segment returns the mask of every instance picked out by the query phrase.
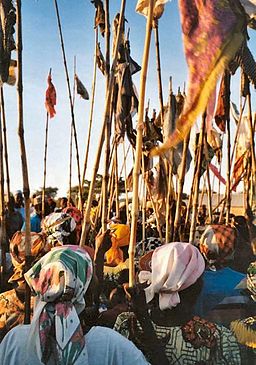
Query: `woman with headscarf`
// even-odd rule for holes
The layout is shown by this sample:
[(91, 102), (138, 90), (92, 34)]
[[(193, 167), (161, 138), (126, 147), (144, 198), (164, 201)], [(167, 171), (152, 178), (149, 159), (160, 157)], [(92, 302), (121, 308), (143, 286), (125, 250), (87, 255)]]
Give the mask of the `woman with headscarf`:
[(68, 214), (75, 220), (76, 224), (76, 240), (77, 244), (79, 244), (82, 230), (82, 214), (80, 210), (75, 207), (71, 206), (69, 206), (62, 210), (63, 213), (67, 213)]
[(117, 319), (114, 329), (135, 342), (143, 350), (146, 357), (150, 359), (154, 350), (149, 351), (145, 344), (143, 326), (144, 318), (150, 315), (151, 321), (158, 339), (162, 344), (170, 364), (182, 365), (187, 364), (241, 364), (239, 347), (235, 338), (230, 331), (226, 329), (199, 317), (195, 317), (193, 313), (194, 306), (202, 285), (202, 276), (205, 266), (204, 259), (196, 247), (188, 243), (174, 242), (159, 247), (142, 259), (141, 264), (142, 270), (139, 274), (139, 281), (149, 284), (144, 290), (148, 311), (142, 302), (134, 306), (134, 311), (138, 321), (128, 313), (121, 314)]
[(247, 308), (247, 313), (245, 317), (233, 321), (230, 326), (237, 338), (243, 349), (242, 354), (244, 355), (245, 359), (242, 364), (256, 364), (256, 260), (249, 265), (247, 272), (247, 279), (240, 284), (240, 288), (246, 289), (249, 295), (251, 300)]
[(93, 265), (89, 254), (84, 250), (76, 246), (64, 246), (55, 248), (34, 265), (25, 275), (26, 280), (37, 297), (34, 315), (31, 325), (18, 326), (8, 333), (0, 345), (0, 365), (7, 365), (21, 364), (28, 365), (56, 364), (67, 365), (105, 365), (130, 365), (134, 364), (143, 365), (147, 363), (141, 352), (130, 342), (110, 329), (99, 327), (92, 327), (88, 333), (84, 333), (80, 318), (85, 308), (85, 296), (93, 275)]
[[(5, 334), (12, 328), (24, 322), (24, 313), (25, 291), (25, 281), (24, 277), (25, 261), (25, 232), (16, 232), (10, 243), (10, 252), (13, 268), (13, 274), (9, 280), (9, 281), (14, 287), (14, 289), (4, 292), (0, 294), (0, 342)], [(32, 265), (51, 249), (51, 245), (47, 243), (44, 235), (36, 233), (31, 233), (31, 247)]]
[(67, 244), (76, 244), (77, 242), (76, 227), (76, 223), (74, 218), (70, 214), (62, 212), (58, 212), (56, 213), (52, 213), (45, 218), (42, 223), (42, 231), (47, 237), (47, 241), (53, 246), (59, 246)]
[(223, 225), (209, 225), (206, 229), (201, 238), (199, 248), (206, 262), (206, 269), (203, 275), (203, 287), (196, 304), (196, 313), (201, 316), (205, 316), (226, 298), (231, 297), (240, 297), (240, 292), (235, 287), (246, 275), (233, 269), (234, 256), (235, 252), (236, 232), (232, 227)]

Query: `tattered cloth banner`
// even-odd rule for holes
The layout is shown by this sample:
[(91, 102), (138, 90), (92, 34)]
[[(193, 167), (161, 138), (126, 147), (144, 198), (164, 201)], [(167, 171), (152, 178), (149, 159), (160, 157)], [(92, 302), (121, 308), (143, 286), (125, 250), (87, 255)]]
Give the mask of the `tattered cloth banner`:
[(91, 3), (94, 4), (95, 8), (96, 8), (95, 21), (95, 27), (96, 29), (98, 25), (99, 26), (101, 34), (104, 38), (105, 30), (105, 13), (103, 3), (101, 0), (91, 0)]
[(87, 90), (81, 81), (78, 77), (79, 76), (75, 75), (76, 87), (77, 94), (81, 96), (83, 99), (88, 100), (89, 100), (89, 94)]
[(14, 39), (13, 35), (15, 31), (14, 26), (16, 22), (16, 18), (15, 9), (11, 0), (2, 0), (0, 3), (0, 82), (3, 83), (8, 82), (9, 74), (10, 73), (9, 69), (11, 61), (11, 52), (16, 48)]
[(56, 91), (54, 86), (52, 83), (51, 75), (49, 73), (48, 80), (48, 87), (46, 91), (46, 96), (45, 105), (46, 109), (49, 114), (50, 118), (52, 118), (54, 117), (56, 113), (55, 109), (56, 101)]
[[(155, 0), (154, 5), (153, 14), (153, 18), (155, 19), (159, 19), (162, 15), (163, 14), (165, 5), (168, 1), (169, 0)], [(137, 12), (147, 17), (148, 13), (149, 4), (150, 0), (139, 0), (136, 7), (136, 12)]]
[(183, 112), (177, 122), (176, 129), (165, 143), (159, 148), (152, 152), (152, 154), (159, 154), (176, 145), (184, 139), (197, 117), (205, 111), (209, 97), (216, 85), (219, 76), (228, 65), (235, 55), (245, 38), (246, 24), (246, 17), (243, 9), (239, 2), (232, 0), (214, 0), (208, 1), (184, 0), (179, 0), (184, 45), (186, 58), (189, 69), (189, 78), (187, 95)]

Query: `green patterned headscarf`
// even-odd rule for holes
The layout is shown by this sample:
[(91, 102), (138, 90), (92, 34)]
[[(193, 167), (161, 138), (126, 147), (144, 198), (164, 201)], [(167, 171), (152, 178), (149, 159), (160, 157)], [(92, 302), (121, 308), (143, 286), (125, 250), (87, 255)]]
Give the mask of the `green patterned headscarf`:
[(78, 314), (82, 312), (85, 306), (84, 296), (92, 278), (93, 268), (91, 259), (87, 252), (77, 246), (63, 246), (55, 248), (38, 261), (24, 276), (31, 289), (38, 297), (38, 302), (31, 325), (30, 344), (33, 343), (39, 359), (42, 363), (47, 364), (50, 358), (54, 359), (55, 363), (59, 365), (88, 364), (88, 355), (86, 349), (84, 337)]

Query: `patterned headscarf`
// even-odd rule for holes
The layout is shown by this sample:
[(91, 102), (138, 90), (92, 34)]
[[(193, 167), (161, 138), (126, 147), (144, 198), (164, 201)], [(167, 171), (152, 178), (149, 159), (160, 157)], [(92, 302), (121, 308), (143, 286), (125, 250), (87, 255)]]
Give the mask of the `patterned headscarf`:
[(236, 238), (236, 233), (234, 228), (227, 226), (221, 225), (215, 224), (217, 225), (209, 225), (204, 232), (201, 237), (200, 242), (200, 251), (203, 255), (208, 263), (210, 270), (216, 271), (217, 266), (224, 266), (229, 261), (233, 259), (234, 255), (235, 242)]
[(88, 359), (83, 332), (78, 315), (82, 312), (85, 307), (85, 303), (84, 296), (92, 278), (93, 270), (92, 261), (88, 253), (78, 246), (64, 246), (54, 248), (39, 261), (25, 274), (25, 278), (31, 289), (39, 298), (31, 325), (29, 346), (33, 346), (36, 350), (37, 356), (42, 363), (47, 364), (52, 355), (57, 365), (88, 364)]
[(124, 261), (123, 254), (122, 250), (119, 248), (129, 245), (130, 235), (130, 229), (128, 225), (122, 224), (110, 224), (111, 236), (112, 247), (106, 252), (106, 260), (107, 264), (117, 265)]
[(249, 265), (247, 272), (247, 286), (248, 290), (253, 294), (251, 296), (254, 301), (256, 302), (256, 260)]
[(47, 239), (53, 246), (57, 246), (65, 244), (64, 243), (65, 238), (69, 236), (75, 229), (76, 227), (76, 223), (74, 219), (72, 218), (70, 214), (59, 212), (61, 213), (52, 213), (45, 218), (42, 223), (42, 231), (47, 235)]
[(67, 213), (68, 214), (75, 220), (76, 224), (76, 228), (77, 244), (79, 243), (82, 229), (82, 214), (80, 210), (75, 207), (71, 207), (73, 206), (69, 207), (68, 207), (62, 210), (63, 213)]
[[(19, 282), (25, 281), (23, 276), (25, 265), (25, 232), (19, 231), (15, 233), (10, 242), (10, 253), (12, 262), (14, 269), (14, 273), (9, 280), (10, 283)], [(52, 246), (46, 242), (46, 239), (44, 235), (40, 233), (34, 233), (34, 232), (30, 234), (31, 240), (31, 255), (34, 262), (39, 259), (45, 254), (50, 251)]]
[(204, 260), (198, 249), (194, 246), (192, 244), (180, 242), (171, 242), (173, 243), (166, 244), (154, 250), (151, 263), (152, 273), (148, 271), (140, 271), (139, 278), (140, 282), (148, 281), (150, 284), (145, 290), (147, 304), (154, 298), (155, 293), (159, 293), (159, 306), (161, 310), (163, 310), (177, 306), (180, 302), (179, 292), (194, 284), (202, 274), (205, 268)]

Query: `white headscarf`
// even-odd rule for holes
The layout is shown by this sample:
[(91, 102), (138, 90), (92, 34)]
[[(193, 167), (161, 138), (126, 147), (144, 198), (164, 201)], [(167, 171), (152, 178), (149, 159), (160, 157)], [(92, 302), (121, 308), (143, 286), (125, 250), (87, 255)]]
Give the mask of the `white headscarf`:
[(195, 283), (202, 274), (205, 268), (205, 263), (201, 254), (197, 248), (191, 244), (180, 242), (175, 242), (166, 244), (156, 249), (155, 250), (152, 256), (152, 261), (151, 265), (152, 269), (152, 273), (145, 271), (141, 271), (139, 275), (139, 282), (143, 282), (147, 281), (151, 284), (145, 290), (147, 304), (154, 298), (155, 293), (159, 293), (159, 306), (161, 310), (163, 310), (177, 306), (180, 302), (179, 291), (183, 290)]

